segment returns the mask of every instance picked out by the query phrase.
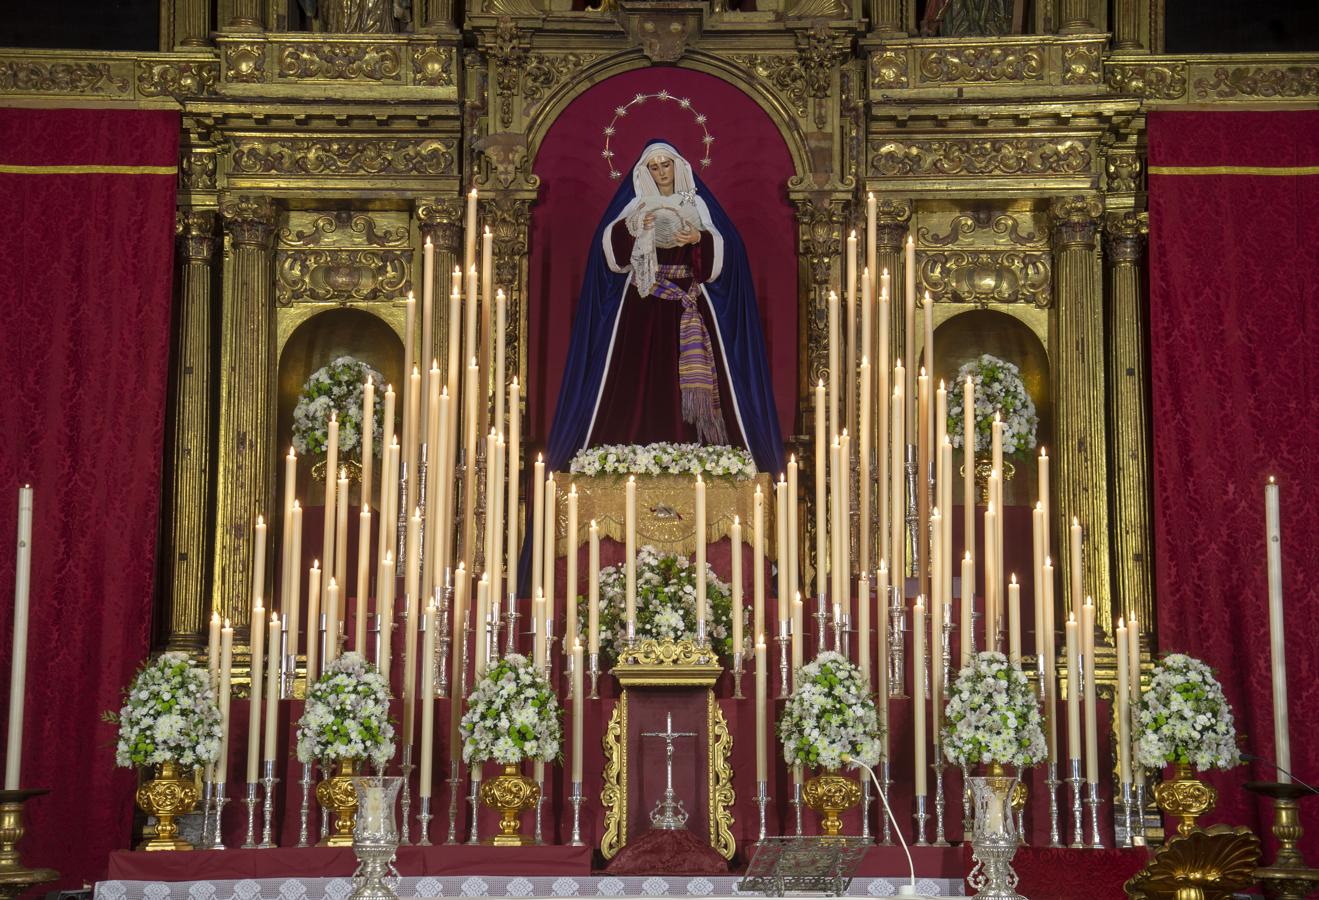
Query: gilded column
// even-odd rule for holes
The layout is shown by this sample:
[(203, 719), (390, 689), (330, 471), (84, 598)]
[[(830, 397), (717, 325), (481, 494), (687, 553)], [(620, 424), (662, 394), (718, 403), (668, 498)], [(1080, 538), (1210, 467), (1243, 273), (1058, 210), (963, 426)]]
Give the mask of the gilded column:
[(271, 241), (276, 221), (276, 209), (270, 198), (229, 195), (220, 200), (220, 210), (233, 249), (222, 306), (220, 344), (220, 426), (218, 446), (213, 606), (236, 624), (246, 624), (249, 616), (253, 530), (258, 514), (272, 519), (275, 458), (271, 445), (274, 402), (273, 357), (271, 316), (272, 264)]
[(906, 36), (907, 32), (905, 25), (906, 16), (904, 10), (905, 5), (903, 0), (870, 0), (870, 15), (872, 23), (872, 31), (881, 35), (895, 37)]
[(1141, 50), (1140, 31), (1141, 5), (1140, 0), (1117, 0), (1113, 20), (1114, 50)]
[(1059, 28), (1059, 34), (1068, 34), (1089, 33), (1095, 31), (1090, 9), (1090, 0), (1061, 0), (1061, 8), (1060, 12), (1061, 24)]
[[(1053, 390), (1057, 419), (1055, 442), (1057, 459), (1055, 534), (1059, 535), (1058, 548), (1065, 549), (1072, 516), (1083, 525), (1084, 592), (1095, 598), (1099, 626), (1105, 631), (1112, 631), (1108, 510), (1104, 332), (1103, 308), (1095, 241), (1104, 202), (1095, 194), (1053, 199), (1051, 211), (1057, 312), (1053, 322)], [(1060, 562), (1064, 611), (1074, 609), (1070, 578), (1067, 574), (1067, 559)]]
[[(877, 202), (876, 230), (877, 258), (876, 264), (881, 273), (886, 269), (891, 276), (890, 306), (892, 313), (889, 327), (890, 343), (889, 352), (891, 361), (895, 363), (905, 353), (904, 342), (905, 315), (904, 292), (905, 266), (903, 248), (908, 234), (912, 211), (910, 201), (885, 198)], [(872, 409), (887, 409), (887, 405), (877, 406), (872, 405)], [(903, 359), (904, 365), (910, 367), (912, 361)], [(888, 398), (877, 398), (877, 402), (882, 400), (886, 404)]]
[(1146, 314), (1141, 291), (1140, 263), (1148, 222), (1147, 213), (1109, 212), (1105, 218), (1105, 256), (1109, 296), (1110, 357), (1107, 365), (1110, 382), (1109, 417), (1113, 425), (1111, 448), (1113, 497), (1114, 611), (1129, 619), (1134, 613), (1147, 634), (1153, 626), (1153, 558), (1151, 518), (1150, 423), (1146, 398), (1148, 394), (1148, 371), (1145, 358)]
[(210, 314), (213, 273), (212, 264), (216, 243), (216, 215), (213, 211), (179, 210), (176, 225), (181, 257), (178, 340), (173, 377), (174, 402), (171, 432), (173, 440), (169, 508), (169, 542), (166, 554), (168, 592), (168, 645), (170, 649), (193, 649), (201, 646), (208, 613), (206, 589), (207, 573), (208, 484), (211, 436), (210, 415)]
[(262, 16), (262, 0), (233, 0), (232, 14), (228, 23), (228, 29), (241, 31), (262, 30), (264, 26)]
[[(417, 201), (414, 213), (422, 241), (428, 238), (434, 243), (435, 279), (433, 299), (432, 346), (426, 351), (425, 362), (428, 366), (431, 359), (439, 360), (442, 372), (446, 370), (448, 341), (448, 301), (452, 286), (452, 274), (454, 267), (462, 264), (461, 248), (464, 208), (461, 200), (435, 197)], [(421, 297), (422, 279), (418, 278), (418, 304)], [(416, 266), (416, 271), (421, 274), (421, 266)], [(460, 285), (460, 290), (465, 290), (465, 282)]]

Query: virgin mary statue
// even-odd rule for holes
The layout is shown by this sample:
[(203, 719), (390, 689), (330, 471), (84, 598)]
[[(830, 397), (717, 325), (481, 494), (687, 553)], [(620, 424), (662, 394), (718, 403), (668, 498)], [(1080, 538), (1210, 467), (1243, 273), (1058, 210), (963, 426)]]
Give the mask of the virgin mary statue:
[(594, 233), (574, 321), (565, 369), (548, 445), (549, 463), (562, 471), (581, 448), (606, 444), (646, 444), (666, 441), (736, 446), (749, 450), (761, 472), (782, 471), (782, 446), (762, 330), (746, 252), (735, 226), (689, 164), (669, 143), (651, 140), (615, 194)]

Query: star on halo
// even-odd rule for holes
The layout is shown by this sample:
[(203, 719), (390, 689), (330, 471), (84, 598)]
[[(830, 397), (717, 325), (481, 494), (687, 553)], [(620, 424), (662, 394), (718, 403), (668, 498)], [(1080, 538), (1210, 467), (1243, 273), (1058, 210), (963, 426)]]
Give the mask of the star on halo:
[(698, 114), (696, 117), (697, 124), (705, 124), (708, 118), (703, 114)]
[(657, 98), (661, 100), (666, 100), (670, 99), (670, 95), (666, 89), (661, 89), (656, 95)]
[(625, 117), (627, 114), (627, 110), (626, 106), (620, 106), (615, 108), (615, 112), (616, 116), (621, 117)]
[(607, 136), (613, 136), (615, 133), (615, 129), (613, 125), (610, 125), (605, 128), (603, 133)]
[(691, 105), (689, 98), (681, 98), (679, 101), (680, 106), (684, 109), (689, 109)]

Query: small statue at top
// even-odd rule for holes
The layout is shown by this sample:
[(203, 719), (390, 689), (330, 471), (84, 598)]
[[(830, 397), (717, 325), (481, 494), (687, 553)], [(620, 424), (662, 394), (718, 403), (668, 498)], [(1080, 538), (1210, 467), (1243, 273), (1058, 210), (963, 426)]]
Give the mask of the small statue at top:
[(331, 33), (385, 34), (410, 30), (411, 16), (411, 0), (299, 0), (306, 17), (319, 19), (320, 30)]

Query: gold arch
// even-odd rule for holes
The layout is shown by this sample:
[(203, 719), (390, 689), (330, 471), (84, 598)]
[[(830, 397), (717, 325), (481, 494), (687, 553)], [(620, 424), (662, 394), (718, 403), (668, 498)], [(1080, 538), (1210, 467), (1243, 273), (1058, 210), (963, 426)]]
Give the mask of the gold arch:
[[(811, 175), (810, 156), (805, 135), (792, 114), (777, 97), (763, 89), (757, 82), (743, 77), (737, 67), (730, 61), (708, 52), (692, 48), (674, 66), (704, 73), (720, 79), (736, 88), (758, 105), (774, 124), (784, 140), (793, 161), (796, 181)], [(639, 49), (633, 48), (597, 60), (584, 67), (579, 78), (565, 81), (553, 88), (528, 122), (525, 130), (528, 152), (527, 172), (529, 177), (542, 142), (559, 116), (574, 99), (614, 76), (650, 66), (650, 61)]]

